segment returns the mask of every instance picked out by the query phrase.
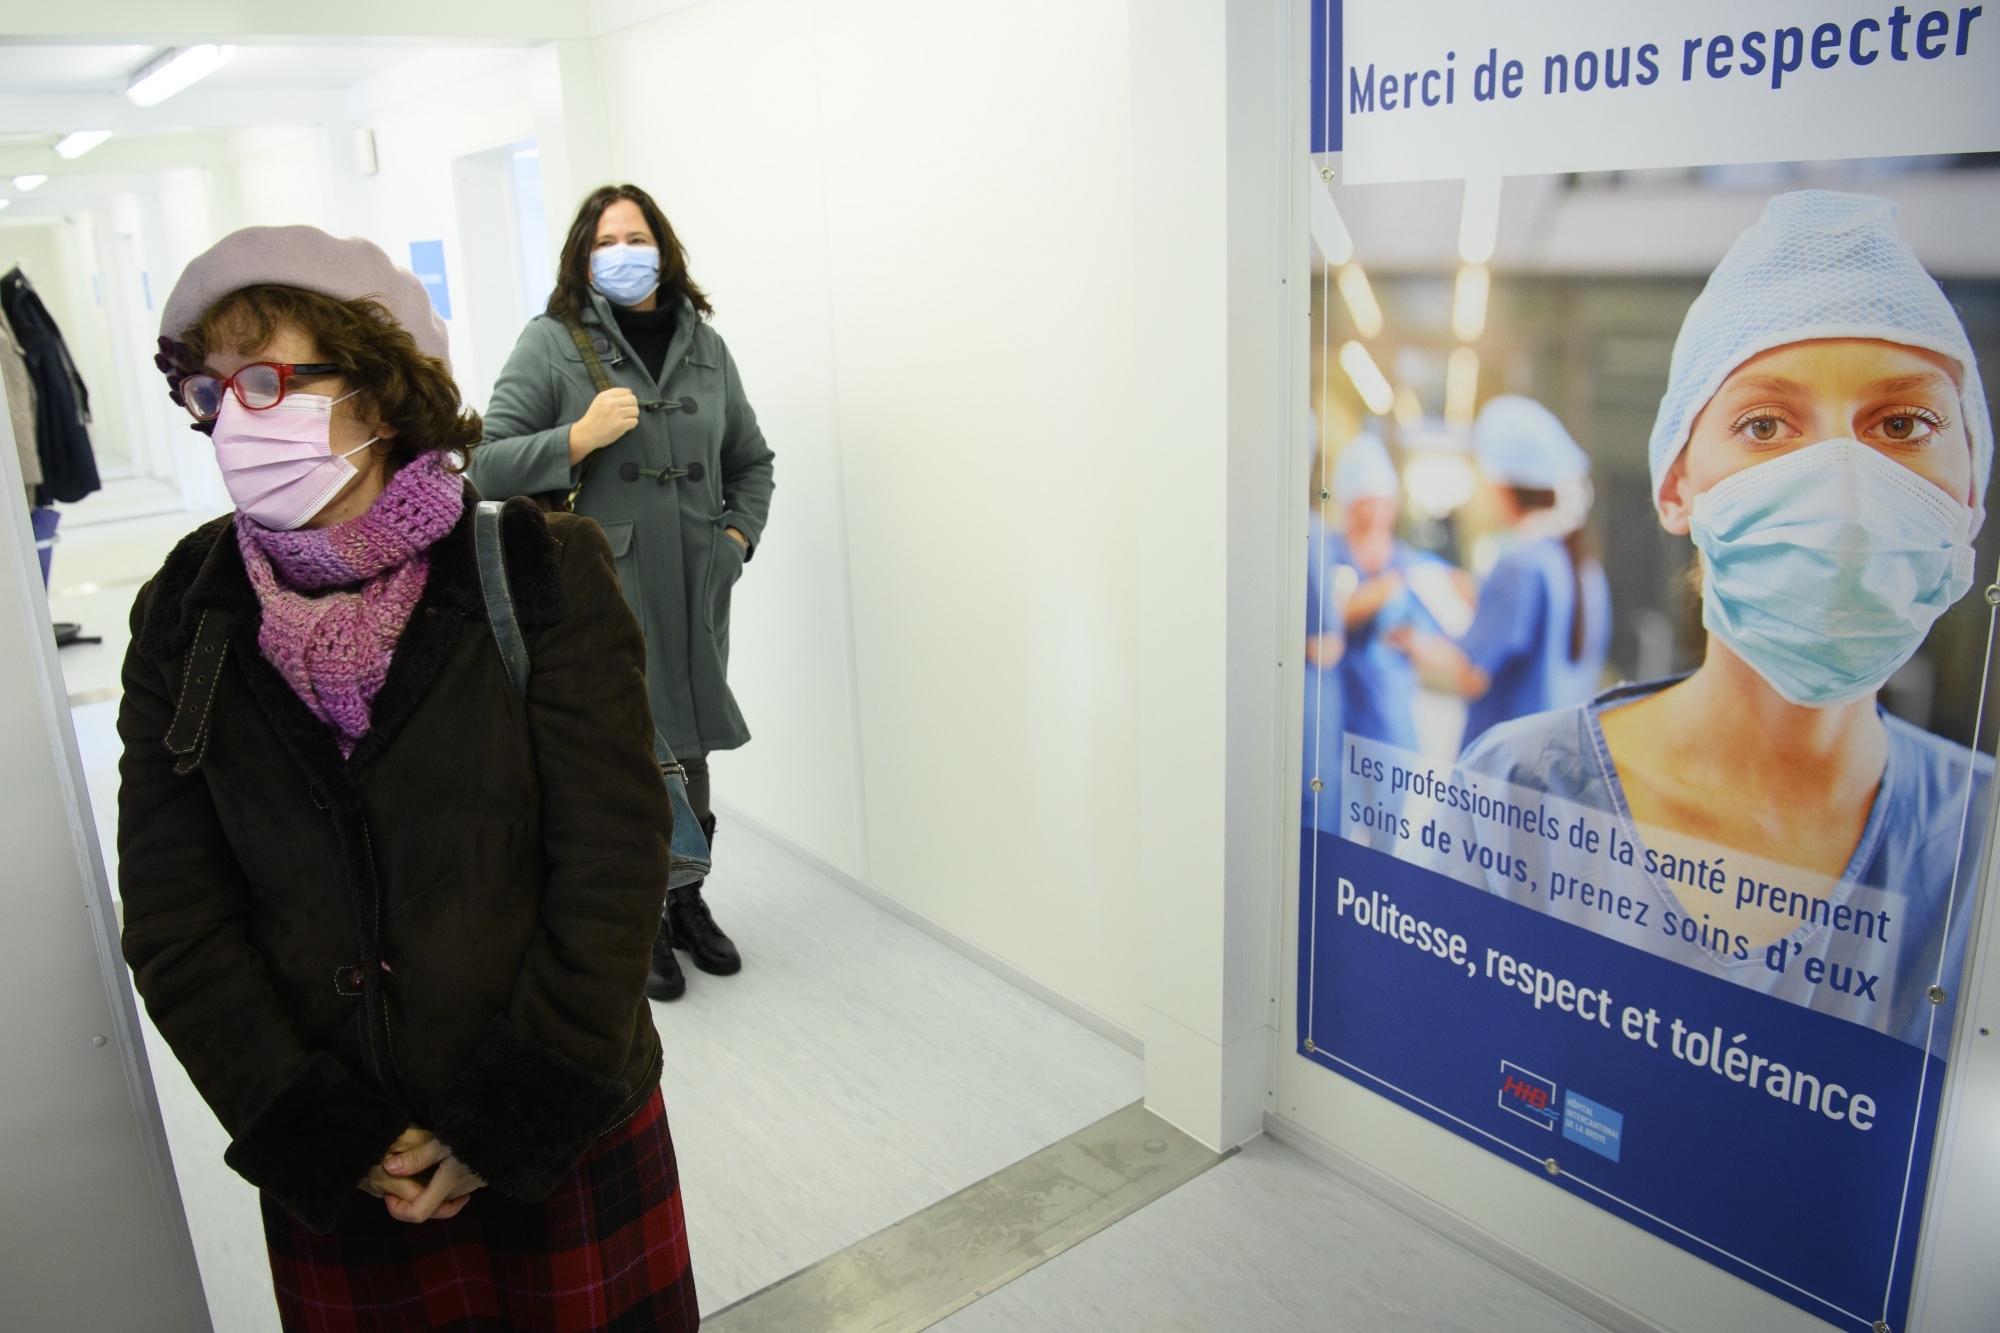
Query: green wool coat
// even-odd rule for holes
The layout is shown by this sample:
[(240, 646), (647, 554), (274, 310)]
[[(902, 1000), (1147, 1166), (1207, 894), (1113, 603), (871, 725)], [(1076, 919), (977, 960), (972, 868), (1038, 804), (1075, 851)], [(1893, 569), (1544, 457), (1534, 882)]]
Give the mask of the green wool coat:
[[(723, 338), (685, 306), (657, 384), (619, 330), (606, 299), (593, 292), (582, 321), (614, 386), (632, 389), (642, 403), (639, 426), (595, 455), (574, 511), (600, 523), (611, 543), (624, 596), (642, 627), (647, 647), (647, 679), (654, 721), (676, 754), (688, 757), (741, 746), (750, 735), (726, 679), (732, 591), (762, 536), (773, 490), (773, 455), (763, 438)], [(469, 475), (482, 494), (494, 499), (568, 491), (575, 475), (568, 461), (568, 427), (582, 417), (597, 393), (576, 344), (562, 321), (545, 314), (530, 320), (493, 388), (482, 444), (473, 451)], [(621, 479), (621, 464), (657, 471), (698, 462), (705, 472), (701, 480)], [(726, 533), (736, 527), (751, 543), (747, 551)]]

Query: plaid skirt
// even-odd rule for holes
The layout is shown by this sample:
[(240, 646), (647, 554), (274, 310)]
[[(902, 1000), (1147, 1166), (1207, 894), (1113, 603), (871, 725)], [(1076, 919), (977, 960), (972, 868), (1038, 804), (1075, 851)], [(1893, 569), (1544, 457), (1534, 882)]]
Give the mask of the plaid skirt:
[(378, 1199), (354, 1199), (334, 1234), (317, 1237), (266, 1196), (261, 1205), (282, 1328), (290, 1333), (693, 1333), (699, 1322), (673, 1149), (659, 1091), (633, 1119), (592, 1147), (571, 1176), (543, 1203), (522, 1203), (481, 1189), (455, 1218), (412, 1225), (396, 1222)]

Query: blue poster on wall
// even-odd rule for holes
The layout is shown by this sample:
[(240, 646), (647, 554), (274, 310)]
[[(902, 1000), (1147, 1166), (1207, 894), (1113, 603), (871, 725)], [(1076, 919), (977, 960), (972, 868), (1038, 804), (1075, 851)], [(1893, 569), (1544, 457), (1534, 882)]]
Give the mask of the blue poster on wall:
[(444, 246), (441, 240), (410, 241), (411, 270), (423, 285), (437, 314), (444, 319), (452, 318), (451, 302), (446, 272)]
[[(1756, 84), (1758, 96), (1834, 97), (1833, 31), (1875, 39), (1867, 22), (1798, 28), (1728, 10), (1732, 37), (1675, 32), (1726, 11), (1552, 5), (1529, 16), (1453, 0), (1402, 7), (1347, 2), (1342, 40), (1315, 32), (1314, 147), (1344, 147), (1338, 171), (1314, 173), (1316, 423), (1309, 540), (1297, 1020), (1300, 1055), (1832, 1325), (1901, 1330), (1911, 1297), (1932, 1149), (1994, 794), (1993, 725), (1984, 708), (1995, 542), (1985, 537), (1994, 437), (1978, 351), (2000, 344), (2000, 284), (1939, 285), (1924, 238), (1899, 220), (1900, 173), (1954, 169), (1918, 159), (1717, 169), (1585, 181), (1532, 173), (1702, 160), (1697, 120), (1646, 109), (1732, 98), (1713, 161), (1757, 160), (1762, 106), (1695, 59), (1726, 46), (1798, 68), (1820, 41), (1822, 84)], [(2000, 49), (1932, 24), (1937, 78), (1969, 78)], [(1686, 58), (1609, 96), (1597, 76), (1625, 49)], [(1769, 112), (1780, 145), (1824, 143), (1829, 123)], [(1425, 234), (1456, 240), (1426, 271)], [(1441, 220), (1439, 176), (1465, 179)], [(1536, 75), (1514, 98), (1509, 60)]]

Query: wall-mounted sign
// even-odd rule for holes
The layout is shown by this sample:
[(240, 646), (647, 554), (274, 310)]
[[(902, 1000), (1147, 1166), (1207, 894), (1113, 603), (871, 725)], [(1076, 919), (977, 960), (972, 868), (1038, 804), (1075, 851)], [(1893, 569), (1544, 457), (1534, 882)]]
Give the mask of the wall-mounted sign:
[[(1456, 265), (1367, 270), (1401, 198), (1435, 209), (1436, 186), (1383, 184), (1352, 196), (1374, 228), (1349, 231), (1315, 179), (1317, 413), (1322, 429), (1310, 500), (1298, 1026), (1300, 1054), (1839, 1328), (1900, 1330), (1910, 1301), (1935, 1129), (1994, 794), (1993, 726), (1981, 702), (1995, 613), (1977, 590), (1994, 582), (1991, 414), (1979, 360), (2000, 344), (2000, 282), (1941, 287), (1904, 238), (1895, 195), (1921, 189), (1953, 226), (1982, 228), (1989, 167), (1942, 155), (2000, 148), (2000, 30), (1978, 5), (1492, 5), (1354, 1), (1320, 6), (1315, 45), (1315, 147), (1342, 151), (1339, 186), (1465, 176)], [(1623, 252), (1617, 274), (1510, 273), (1492, 260), (1503, 175), (1696, 167), (1660, 180), (1536, 182), (1550, 216), (1574, 197), (1650, 210), (1658, 229), (1756, 189), (1761, 213), (1702, 284)]]
[(1347, 1), (1343, 36), (1333, 39), (1339, 4), (1320, 5), (1315, 17), (1315, 151), (1344, 150), (1343, 177), (1351, 183), (1983, 151), (2000, 147), (2000, 18), (1977, 5), (1886, 4), (1876, 0), (1694, 0), (1689, 3), (1609, 6), (1571, 0), (1512, 7), (1453, 0), (1390, 4)]
[(411, 269), (413, 273), (422, 283), (436, 312), (441, 318), (449, 319), (453, 316), (445, 263), (444, 245), (442, 240), (423, 240), (410, 242)]

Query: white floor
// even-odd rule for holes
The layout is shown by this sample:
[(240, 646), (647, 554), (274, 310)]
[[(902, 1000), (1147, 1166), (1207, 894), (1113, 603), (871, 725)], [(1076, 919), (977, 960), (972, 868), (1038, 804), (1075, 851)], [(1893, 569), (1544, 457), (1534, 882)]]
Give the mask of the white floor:
[(1599, 1326), (1450, 1243), (1273, 1139), (1260, 1136), (1211, 1171), (932, 1327), (935, 1333), (1604, 1333)]
[(706, 896), (749, 960), (732, 979), (692, 973), (686, 998), (654, 1009), (669, 1061), (664, 1087), (680, 1161), (701, 1307), (711, 1311), (855, 1242), (1140, 1098), (1143, 1090), (1142, 1062), (740, 828), (729, 828), (725, 814), (716, 845), (718, 871)]

